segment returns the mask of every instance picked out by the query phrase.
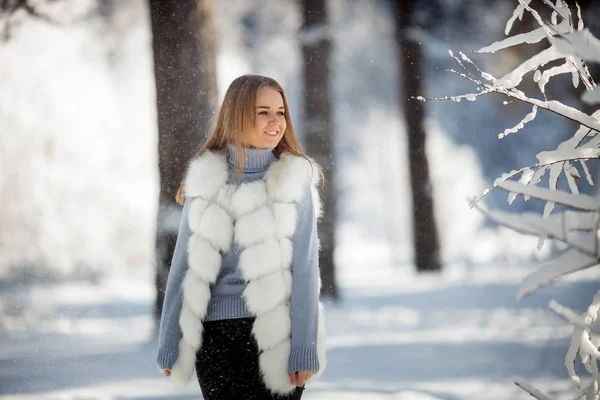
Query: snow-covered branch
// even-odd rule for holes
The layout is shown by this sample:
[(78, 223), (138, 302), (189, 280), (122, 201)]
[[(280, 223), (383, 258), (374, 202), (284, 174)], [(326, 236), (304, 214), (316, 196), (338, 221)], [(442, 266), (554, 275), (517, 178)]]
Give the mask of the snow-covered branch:
[(526, 185), (519, 182), (498, 179), (495, 183), (495, 185), (510, 192), (522, 194), (540, 199), (564, 205), (572, 208), (589, 211), (596, 211), (600, 209), (600, 200), (596, 197), (581, 194), (575, 195), (552, 189), (546, 189), (530, 185)]
[(558, 50), (564, 54), (572, 54), (580, 58), (593, 62), (600, 63), (600, 41), (592, 35), (588, 28), (562, 35), (554, 39), (554, 45)]
[(578, 385), (580, 384), (580, 379), (575, 370), (574, 365), (578, 353), (587, 371), (592, 375), (592, 382), (584, 391), (587, 399), (597, 399), (599, 394), (598, 389), (599, 376), (598, 371), (598, 359), (600, 359), (599, 342), (599, 336), (591, 332), (591, 328), (598, 319), (600, 308), (600, 289), (594, 297), (586, 312), (580, 315), (574, 311), (560, 304), (553, 300), (550, 301), (549, 306), (554, 312), (561, 316), (574, 326), (574, 329), (569, 350), (565, 359), (565, 365), (572, 380)]
[[(546, 38), (546, 33), (543, 27), (540, 27), (530, 32), (516, 35), (484, 47), (476, 51), (476, 53), (494, 53), (497, 51), (510, 47), (526, 43), (529, 44), (537, 43)], [(570, 32), (568, 24), (564, 21), (559, 25), (553, 26), (552, 30), (558, 33), (568, 33)]]
[[(522, 130), (535, 119), (540, 110), (546, 110), (580, 125), (577, 131), (554, 150), (538, 152), (538, 164), (505, 173), (479, 197), (472, 200), (471, 205), (485, 214), (489, 219), (522, 233), (539, 237), (539, 247), (548, 238), (567, 245), (567, 250), (523, 279), (518, 295), (519, 300), (567, 275), (588, 268), (598, 268), (600, 261), (600, 197), (580, 194), (577, 182), (582, 176), (578, 169), (579, 164), (588, 183), (594, 184), (586, 162), (600, 158), (600, 110), (590, 115), (576, 108), (546, 97), (545, 88), (549, 81), (562, 74), (571, 74), (574, 88), (582, 82), (587, 92), (582, 97), (582, 101), (592, 104), (600, 103), (600, 93), (589, 72), (585, 62), (600, 62), (600, 42), (584, 26), (580, 7), (570, 8), (565, 0), (542, 0), (551, 10), (550, 21), (545, 21), (533, 7), (531, 0), (518, 0), (518, 4), (504, 31), (508, 35), (515, 21), (521, 20), (526, 12), (531, 14), (539, 26), (529, 32), (511, 36), (480, 49), (476, 53), (493, 53), (517, 45), (548, 42), (548, 47), (526, 60), (502, 77), (497, 78), (484, 71), (461, 51), (458, 56), (449, 50), (450, 55), (459, 66), (458, 70), (445, 70), (477, 85), (477, 92), (434, 98), (435, 100), (474, 101), (484, 95), (496, 93), (531, 106), (531, 110), (514, 126), (506, 129), (498, 135), (499, 139)], [(585, 313), (580, 314), (551, 300), (549, 307), (573, 326), (573, 335), (565, 360), (566, 370), (576, 384), (581, 385), (574, 366), (577, 354), (592, 379), (591, 383), (580, 390), (579, 396), (589, 400), (600, 400), (598, 365), (600, 342), (599, 324), (600, 290)], [(510, 204), (520, 193), (525, 199), (536, 198), (546, 202), (543, 215), (535, 213), (510, 213), (486, 209), (478, 203), (497, 187), (510, 193), (508, 199)], [(551, 400), (548, 396), (520, 378), (516, 378), (514, 383), (539, 400)], [(526, 75), (531, 72), (542, 96), (526, 93), (520, 89)], [(563, 175), (566, 179), (570, 192), (558, 191), (558, 180)], [(548, 188), (537, 186), (545, 175), (549, 175)], [(568, 210), (552, 214), (555, 204), (563, 205)], [(543, 67), (556, 61), (561, 62), (549, 68)]]
[[(586, 263), (591, 263), (591, 260), (600, 260), (600, 255), (597, 249), (598, 242), (595, 236), (597, 229), (596, 218), (592, 217), (589, 212), (578, 212), (568, 211), (564, 213), (555, 215), (548, 219), (543, 218), (539, 215), (534, 213), (510, 213), (497, 210), (487, 210), (476, 204), (475, 207), (491, 220), (523, 234), (536, 236), (543, 238), (556, 240), (565, 244), (572, 249), (585, 256)], [(566, 274), (586, 268), (592, 265), (582, 265), (580, 261), (570, 259), (566, 267), (566, 261), (560, 263)], [(532, 293), (527, 286), (535, 286), (535, 290), (544, 286), (563, 274), (558, 271), (549, 279), (537, 281), (531, 285), (522, 286), (521, 290), (526, 295)]]
[[(481, 92), (490, 93), (497, 93), (518, 101), (530, 104), (539, 108), (549, 111), (572, 121), (577, 122), (587, 127), (596, 131), (600, 131), (600, 121), (597, 119), (577, 109), (556, 101), (541, 100), (527, 95), (516, 88), (522, 81), (523, 75), (534, 70), (538, 72), (538, 68), (548, 62), (559, 58), (550, 53), (544, 57), (545, 62), (542, 65), (540, 60), (533, 60), (531, 63), (531, 69), (518, 67), (517, 69), (507, 74), (503, 78), (497, 79), (490, 74), (481, 70), (474, 62), (470, 61), (469, 64), (477, 69), (485, 80), (493, 82), (491, 84), (472, 77), (472, 72), (450, 51), (450, 56), (456, 60), (465, 71), (464, 75), (453, 70), (447, 70), (473, 82), (478, 85), (478, 93), (467, 94), (458, 96), (440, 97), (426, 99), (421, 97), (422, 100), (449, 100), (459, 101), (462, 97), (472, 96), (474, 100), (476, 96)], [(573, 56), (567, 55), (561, 58), (569, 58)]]
[[(573, 310), (553, 300), (549, 301), (549, 308), (557, 314), (564, 318), (568, 323), (574, 327), (569, 348), (566, 354), (565, 361), (565, 366), (572, 380), (580, 389), (575, 398), (579, 399), (585, 396), (585, 400), (596, 400), (600, 398), (600, 392), (599, 388), (600, 378), (598, 368), (598, 361), (600, 358), (600, 335), (592, 331), (594, 327), (598, 323), (600, 307), (600, 291), (598, 291), (594, 297), (589, 307), (583, 314), (579, 314)], [(549, 396), (545, 394), (526, 381), (518, 377), (514, 379), (514, 383), (535, 398), (542, 400), (552, 400)], [(575, 363), (578, 355), (587, 372), (591, 375), (591, 382), (586, 386), (581, 389), (581, 379), (577, 374), (575, 367)]]
[[(521, 19), (525, 11), (529, 11), (541, 26), (530, 32), (513, 36), (480, 49), (477, 53), (490, 53), (523, 43), (537, 43), (547, 38), (551, 45), (502, 77), (496, 78), (484, 71), (461, 52), (460, 58), (451, 51), (449, 53), (462, 69), (463, 73), (452, 70), (447, 70), (478, 85), (478, 92), (455, 96), (438, 97), (433, 99), (458, 101), (465, 99), (473, 101), (482, 94), (498, 93), (518, 101), (530, 104), (533, 108), (531, 113), (527, 114), (516, 127), (509, 128), (499, 135), (501, 138), (522, 128), (526, 123), (535, 120), (537, 109), (542, 109), (552, 112), (569, 120), (577, 122), (591, 130), (600, 131), (600, 120), (576, 109), (559, 102), (538, 99), (517, 89), (527, 73), (534, 72), (533, 80), (538, 83), (541, 94), (545, 96), (545, 86), (552, 77), (571, 72), (573, 85), (577, 87), (580, 80), (584, 82), (588, 91), (582, 98), (589, 103), (600, 102), (600, 96), (583, 60), (600, 63), (600, 41), (584, 28), (580, 13), (577, 27), (575, 27), (569, 6), (562, 0), (557, 0), (555, 5), (545, 2), (553, 8), (552, 24), (545, 23), (537, 12), (530, 7), (529, 1), (519, 0), (519, 4), (512, 17), (507, 24), (506, 31), (509, 32), (515, 19)], [(545, 70), (540, 69), (546, 64), (561, 59), (565, 60), (562, 65)], [(473, 67), (477, 71), (471, 71), (468, 67)], [(555, 23), (560, 19), (560, 23)]]
[(517, 377), (513, 380), (515, 384), (520, 387), (527, 392), (532, 396), (540, 400), (552, 400), (552, 399), (542, 392), (534, 387), (530, 384), (521, 378)]

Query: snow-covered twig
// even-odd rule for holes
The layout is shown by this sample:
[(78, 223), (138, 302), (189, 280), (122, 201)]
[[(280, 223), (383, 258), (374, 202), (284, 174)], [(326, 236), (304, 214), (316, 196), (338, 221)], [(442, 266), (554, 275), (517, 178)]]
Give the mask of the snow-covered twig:
[(542, 400), (552, 400), (551, 398), (539, 390), (534, 387), (529, 383), (523, 379), (519, 377), (515, 377), (514, 379), (514, 383), (521, 388), (527, 392), (532, 396), (537, 399)]
[(595, 131), (600, 132), (600, 121), (572, 107), (563, 104), (557, 101), (543, 101), (525, 96), (521, 93), (515, 93), (511, 91), (498, 90), (497, 92), (519, 101), (530, 104), (554, 113), (564, 118), (581, 124)]
[[(519, 2), (511, 17), (507, 22), (505, 29), (505, 35), (508, 35), (511, 29), (513, 24), (516, 19), (522, 20), (524, 13), (525, 9), (522, 3), (523, 2)], [(524, 0), (525, 4), (529, 4), (531, 0)]]
[[(522, 234), (538, 236), (544, 235), (546, 238), (560, 241), (587, 258), (579, 260), (568, 260), (569, 268), (566, 273), (570, 273), (576, 271), (587, 268), (600, 263), (600, 256), (591, 249), (571, 240), (565, 235), (554, 227), (546, 220), (535, 221), (529, 215), (505, 213), (497, 210), (491, 211), (476, 204), (475, 208), (484, 214), (488, 219)], [(536, 285), (536, 290), (553, 280), (560, 275), (555, 275), (549, 280)], [(524, 293), (522, 297), (533, 292), (527, 286), (521, 290)], [(565, 269), (565, 260), (559, 260), (560, 268)], [(584, 261), (590, 264), (580, 265)]]
[(545, 87), (551, 78), (558, 75), (571, 73), (573, 77), (573, 86), (578, 87), (579, 77), (578, 71), (572, 62), (566, 62), (561, 65), (550, 68), (542, 72), (539, 70), (536, 71), (534, 75), (534, 81), (537, 82), (541, 92), (545, 95)]
[(572, 54), (592, 62), (600, 63), (600, 40), (594, 37), (590, 31), (587, 28), (567, 34), (561, 35), (560, 37), (556, 37), (554, 45), (563, 53)]
[(574, 365), (577, 354), (579, 354), (582, 362), (588, 371), (592, 376), (592, 382), (584, 391), (586, 395), (586, 399), (596, 399), (599, 394), (598, 389), (598, 382), (599, 378), (598, 369), (598, 360), (600, 357), (600, 352), (597, 344), (592, 343), (591, 339), (591, 328), (598, 319), (600, 308), (600, 289), (595, 295), (590, 305), (584, 314), (579, 315), (569, 308), (562, 305), (553, 300), (550, 301), (549, 306), (550, 309), (567, 320), (574, 328), (570, 346), (565, 359), (565, 365), (573, 381), (578, 385), (580, 384), (580, 379), (575, 370)]
[[(474, 52), (479, 53), (494, 53), (497, 51), (525, 43), (530, 44), (538, 43), (547, 37), (544, 28), (540, 27), (530, 32), (524, 33), (509, 37), (503, 40), (484, 47)], [(569, 33), (569, 29), (567, 24), (563, 22), (559, 25), (553, 27), (556, 32), (561, 33)]]
[[(567, 155), (566, 157), (544, 163), (540, 163), (533, 167), (529, 166), (528, 167), (524, 167), (518, 170), (514, 170), (509, 173), (503, 175), (501, 179), (503, 180), (507, 180), (514, 177), (527, 171), (536, 170), (548, 167), (557, 164), (562, 164), (566, 162), (573, 161), (584, 161), (590, 159), (591, 157), (582, 155), (578, 156), (573, 156)], [(473, 198), (470, 203), (470, 207), (473, 207), (494, 190), (498, 187), (498, 180), (496, 180), (492, 186), (484, 190), (484, 192), (481, 196)]]
[(498, 138), (501, 139), (508, 135), (509, 134), (518, 132), (519, 130), (523, 128), (525, 124), (534, 120), (537, 112), (538, 106), (534, 105), (531, 112), (526, 115), (517, 125), (512, 128), (509, 128), (505, 129), (503, 133), (498, 134)]
[[(573, 246), (571, 241), (566, 240), (567, 244), (571, 246), (571, 250), (566, 252), (557, 258), (543, 265), (542, 267), (525, 277), (521, 283), (517, 299), (520, 300), (544, 287), (549, 285), (562, 277), (575, 272), (580, 271), (597, 266), (600, 262), (596, 254), (588, 252), (584, 249), (580, 249), (578, 245)], [(554, 239), (550, 234), (547, 238)]]
[[(455, 74), (465, 79), (469, 80), (474, 83), (478, 84), (482, 84), (481, 83), (479, 80), (475, 79), (472, 78), (455, 70), (451, 69), (438, 69), (446, 72)], [(435, 98), (432, 98), (432, 100), (435, 100)]]
[(495, 185), (509, 192), (513, 192), (564, 205), (571, 208), (590, 211), (595, 211), (600, 210), (600, 199), (596, 197), (581, 194), (575, 195), (554, 189), (546, 189), (530, 185), (526, 185), (519, 182), (509, 181), (500, 178), (496, 180)]
[[(541, 100), (527, 96), (522, 92), (518, 90), (510, 83), (510, 87), (500, 86), (483, 82), (473, 77), (472, 72), (468, 75), (459, 73), (453, 70), (446, 70), (479, 85), (480, 91), (486, 94), (493, 93), (498, 93), (518, 101), (530, 104), (539, 108), (549, 111), (569, 120), (579, 123), (593, 130), (600, 132), (600, 121), (581, 111), (556, 101)], [(457, 96), (450, 97), (427, 98), (422, 98), (425, 100), (451, 100)], [(451, 57), (457, 61), (464, 68), (466, 68), (458, 58), (451, 53)], [(486, 73), (487, 76), (491, 76), (491, 74)], [(506, 82), (510, 82), (507, 77)]]

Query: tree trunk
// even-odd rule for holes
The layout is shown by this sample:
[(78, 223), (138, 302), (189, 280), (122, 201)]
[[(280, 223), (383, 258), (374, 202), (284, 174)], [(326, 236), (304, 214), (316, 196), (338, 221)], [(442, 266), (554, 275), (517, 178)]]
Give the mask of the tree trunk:
[(330, 50), (330, 41), (327, 26), (327, 12), (325, 0), (303, 0), (301, 4), (303, 13), (303, 28), (300, 36), (301, 40), (304, 68), (305, 104), (306, 136), (306, 152), (323, 167), (325, 178), (325, 186), (323, 192), (323, 216), (319, 226), (319, 236), (321, 247), (319, 256), (322, 284), (322, 295), (335, 299), (339, 297), (338, 289), (335, 279), (335, 268), (333, 255), (335, 243), (335, 211), (333, 169), (333, 159), (331, 119), (329, 70)]
[(410, 178), (412, 191), (413, 213), (414, 218), (413, 229), (416, 267), (418, 271), (437, 271), (441, 270), (439, 251), (438, 235), (435, 221), (432, 190), (429, 173), (428, 162), (425, 149), (426, 136), (423, 124), (424, 120), (424, 107), (422, 102), (413, 98), (423, 94), (423, 89), (421, 83), (422, 62), (421, 45), (409, 37), (409, 31), (412, 26), (411, 19), (414, 8), (414, 0), (397, 0), (397, 39), (400, 75), (403, 86), (400, 90), (403, 106), (404, 117), (407, 125)]
[(151, 21), (152, 27), (159, 138), (158, 142), (160, 181), (160, 191), (156, 238), (156, 291), (155, 318), (159, 320), (164, 299), (164, 291), (177, 235), (180, 210), (174, 199), (188, 162), (193, 156), (205, 138), (217, 97), (216, 82), (216, 35), (213, 23), (214, 4), (212, 0), (150, 0)]

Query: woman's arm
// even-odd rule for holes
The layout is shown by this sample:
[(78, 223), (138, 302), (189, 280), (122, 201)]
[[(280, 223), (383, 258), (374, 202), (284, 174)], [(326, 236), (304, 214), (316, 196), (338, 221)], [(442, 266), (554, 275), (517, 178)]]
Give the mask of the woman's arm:
[(160, 323), (160, 327), (158, 341), (158, 352), (156, 361), (159, 368), (163, 370), (171, 370), (177, 359), (179, 342), (182, 336), (179, 324), (179, 319), (182, 302), (182, 282), (188, 267), (188, 244), (190, 235), (189, 222), (189, 215), (190, 199), (186, 199), (181, 215), (178, 236), (169, 272), (166, 288), (164, 301)]
[(297, 371), (312, 371), (317, 372), (319, 368), (319, 361), (317, 355), (317, 342), (319, 291), (318, 284), (319, 273), (318, 256), (317, 220), (310, 188), (308, 188), (301, 202), (297, 203), (297, 227), (293, 239), (291, 314), (291, 351), (288, 368), (290, 373)]

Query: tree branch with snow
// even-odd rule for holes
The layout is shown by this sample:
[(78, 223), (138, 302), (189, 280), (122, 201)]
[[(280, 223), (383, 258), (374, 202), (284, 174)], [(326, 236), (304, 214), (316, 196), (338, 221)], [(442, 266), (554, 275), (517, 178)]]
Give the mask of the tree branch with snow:
[[(459, 66), (458, 70), (448, 69), (444, 70), (477, 85), (477, 92), (434, 98), (429, 100), (474, 101), (485, 95), (495, 93), (531, 106), (531, 110), (515, 125), (498, 134), (499, 139), (517, 133), (534, 121), (540, 110), (545, 110), (579, 124), (577, 131), (555, 149), (538, 153), (536, 165), (526, 166), (502, 175), (482, 195), (471, 200), (470, 205), (484, 213), (489, 219), (524, 234), (538, 236), (540, 248), (547, 238), (567, 245), (567, 250), (523, 279), (518, 295), (519, 300), (567, 275), (589, 268), (597, 268), (600, 264), (600, 201), (599, 197), (580, 194), (577, 183), (582, 177), (579, 166), (588, 183), (594, 185), (586, 162), (600, 158), (600, 109), (590, 115), (578, 109), (547, 98), (545, 88), (549, 81), (562, 74), (571, 74), (571, 84), (577, 88), (581, 82), (586, 90), (581, 100), (588, 104), (600, 104), (600, 94), (585, 62), (600, 63), (600, 42), (585, 28), (580, 8), (576, 3), (572, 8), (563, 0), (542, 0), (551, 10), (550, 21), (545, 21), (530, 4), (532, 0), (518, 0), (518, 5), (506, 25), (505, 34), (509, 35), (514, 22), (529, 12), (540, 26), (528, 32), (511, 36), (475, 51), (479, 54), (492, 53), (518, 45), (548, 42), (548, 47), (534, 55), (500, 78), (486, 72), (462, 52), (456, 55), (449, 49), (449, 53)], [(550, 309), (574, 327), (570, 345), (565, 358), (565, 365), (569, 375), (579, 388), (578, 398), (600, 400), (598, 361), (600, 357), (600, 333), (596, 330), (599, 324), (600, 296), (599, 290), (587, 310), (580, 314), (552, 300), (549, 304)], [(526, 200), (535, 198), (546, 202), (543, 214), (531, 213), (512, 213), (486, 209), (479, 202), (497, 188), (509, 192), (508, 202), (512, 203), (519, 194)], [(548, 396), (520, 378), (515, 378), (515, 384), (537, 399), (552, 400)], [(533, 80), (540, 92), (538, 95), (529, 94), (520, 89), (527, 73), (533, 73)], [(590, 376), (590, 383), (582, 388), (580, 377), (574, 372), (577, 355)], [(570, 192), (557, 190), (557, 182), (562, 175), (566, 178)], [(545, 175), (549, 175), (548, 188), (538, 187)], [(556, 204), (562, 205), (566, 211), (552, 214)], [(557, 65), (545, 68), (550, 62)]]

